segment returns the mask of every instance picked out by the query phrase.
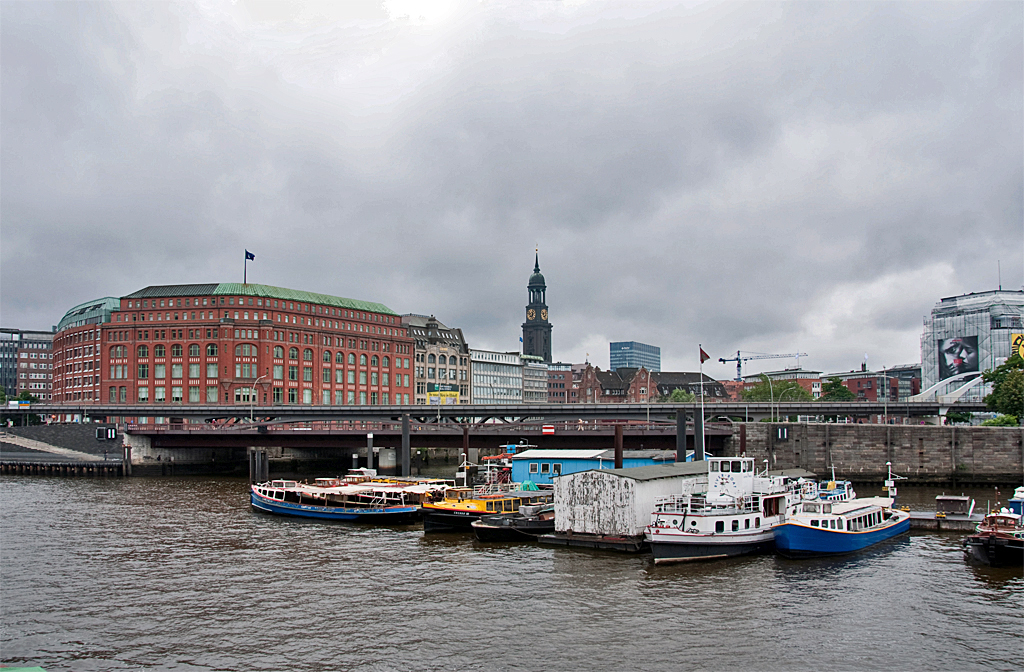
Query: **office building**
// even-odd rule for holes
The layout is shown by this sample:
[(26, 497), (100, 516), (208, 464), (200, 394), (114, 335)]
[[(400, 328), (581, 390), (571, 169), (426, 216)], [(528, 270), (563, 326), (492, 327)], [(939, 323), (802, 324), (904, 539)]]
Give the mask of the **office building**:
[(36, 331), (7, 328), (1, 328), (0, 333), (0, 382), (8, 398), (13, 398), (27, 392), (42, 401), (50, 401), (52, 397), (52, 348), (54, 335), (53, 331)]
[(523, 361), (520, 353), (471, 349), (472, 400), (474, 404), (523, 404)]
[(470, 351), (461, 329), (448, 327), (433, 316), (409, 314), (402, 316), (402, 321), (414, 343), (414, 404), (427, 405), (442, 403), (471, 404)]
[(652, 372), (657, 372), (661, 371), (660, 362), (660, 347), (634, 341), (610, 343), (610, 370), (614, 371), (621, 368), (634, 368), (638, 369), (642, 367)]

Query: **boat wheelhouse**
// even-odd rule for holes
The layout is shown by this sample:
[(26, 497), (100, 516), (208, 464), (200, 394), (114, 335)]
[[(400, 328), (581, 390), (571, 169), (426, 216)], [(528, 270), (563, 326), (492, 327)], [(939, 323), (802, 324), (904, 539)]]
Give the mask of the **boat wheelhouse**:
[(769, 551), (774, 545), (774, 527), (782, 521), (788, 501), (796, 494), (787, 477), (756, 473), (754, 460), (750, 458), (708, 458), (707, 463), (708, 480), (705, 493), (690, 492), (699, 481), (684, 483), (684, 492), (657, 499), (645, 536), (657, 564), (716, 559)]

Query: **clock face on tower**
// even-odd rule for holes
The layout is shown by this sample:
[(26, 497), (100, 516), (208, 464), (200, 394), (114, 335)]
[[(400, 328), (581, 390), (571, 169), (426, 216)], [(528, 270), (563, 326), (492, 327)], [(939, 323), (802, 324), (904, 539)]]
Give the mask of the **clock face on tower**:
[(541, 312), (541, 319), (543, 320), (547, 320), (548, 318), (548, 313), (547, 309), (542, 309)]
[(527, 319), (530, 320), (534, 320), (536, 316), (536, 313), (534, 309), (528, 309), (527, 312)]

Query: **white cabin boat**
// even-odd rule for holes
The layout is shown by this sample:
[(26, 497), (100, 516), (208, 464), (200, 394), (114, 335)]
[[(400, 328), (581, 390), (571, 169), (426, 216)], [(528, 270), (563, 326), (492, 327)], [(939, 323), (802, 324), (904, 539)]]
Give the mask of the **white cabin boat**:
[(754, 460), (750, 458), (708, 458), (707, 463), (708, 477), (706, 492), (698, 493), (684, 492), (657, 500), (645, 536), (651, 548), (656, 564), (715, 559), (771, 551), (774, 546), (774, 527), (783, 521), (789, 499), (799, 496), (787, 477), (756, 473)]

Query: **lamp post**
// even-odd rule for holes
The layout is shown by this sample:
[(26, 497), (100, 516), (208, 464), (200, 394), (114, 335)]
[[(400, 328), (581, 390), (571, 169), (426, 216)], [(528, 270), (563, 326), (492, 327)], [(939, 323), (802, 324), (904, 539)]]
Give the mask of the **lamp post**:
[(781, 401), (783, 400), (785, 393), (793, 391), (798, 388), (790, 388), (783, 390), (780, 394), (779, 406), (780, 404), (781, 406)]
[(769, 382), (770, 390), (770, 409), (771, 421), (775, 423), (774, 398), (772, 381), (769, 376), (766, 376), (767, 381)]
[(887, 404), (889, 393), (889, 387), (887, 383), (887, 372), (883, 367), (882, 371), (883, 379), (883, 388), (884, 392), (883, 403), (884, 416), (883, 421), (884, 424), (888, 424), (887, 413)]
[(255, 387), (262, 378), (267, 376), (265, 375), (260, 376), (255, 380), (250, 389), (250, 424), (253, 420), (255, 393)]

